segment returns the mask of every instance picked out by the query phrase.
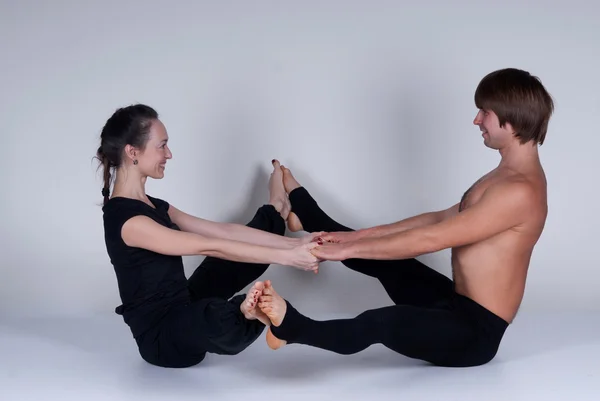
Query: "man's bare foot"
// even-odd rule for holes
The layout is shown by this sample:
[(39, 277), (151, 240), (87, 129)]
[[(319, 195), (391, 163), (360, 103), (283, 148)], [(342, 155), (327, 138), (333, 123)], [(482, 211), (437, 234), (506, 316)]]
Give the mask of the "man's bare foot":
[(282, 165), (280, 167), (283, 173), (283, 184), (286, 192), (289, 196), (289, 193), (298, 188), (302, 185), (297, 181), (288, 168)]
[[(270, 320), (273, 326), (280, 326), (285, 316), (287, 308), (287, 305), (285, 301), (273, 288), (269, 279), (264, 284), (264, 289), (262, 294), (259, 298), (258, 306), (266, 315)], [(285, 345), (287, 342), (278, 338), (271, 332), (270, 327), (267, 332), (266, 339), (268, 346), (273, 349), (277, 349)]]
[(267, 344), (271, 349), (276, 350), (280, 348), (281, 348), (287, 344), (287, 342), (278, 338), (272, 333), (271, 328), (272, 327), (267, 327), (266, 340)]
[(283, 172), (280, 164), (278, 160), (274, 159), (272, 162), (274, 169), (270, 177), (269, 184), (270, 197), (269, 204), (273, 205), (280, 214), (284, 220), (287, 220), (291, 209), (291, 205), (288, 198), (283, 182)]
[[(289, 169), (281, 165), (281, 169), (283, 173), (283, 183), (286, 193), (288, 194), (295, 189), (301, 187), (300, 183), (296, 180)], [(290, 212), (287, 218), (287, 224), (289, 231), (294, 232), (303, 231), (303, 227), (298, 217), (294, 212)]]
[(256, 282), (249, 291), (245, 299), (240, 306), (240, 310), (248, 320), (255, 320), (257, 319), (267, 326), (270, 326), (271, 322), (265, 313), (263, 312), (257, 307), (260, 297), (263, 293), (265, 287), (263, 282)]

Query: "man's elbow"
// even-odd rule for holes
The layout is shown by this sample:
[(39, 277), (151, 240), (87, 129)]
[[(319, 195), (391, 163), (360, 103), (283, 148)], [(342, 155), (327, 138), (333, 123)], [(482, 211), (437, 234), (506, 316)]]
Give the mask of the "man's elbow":
[(437, 252), (442, 250), (460, 247), (469, 245), (477, 242), (479, 239), (472, 236), (460, 236), (456, 235), (452, 236), (443, 236), (427, 235), (422, 241), (425, 253), (430, 253)]
[(379, 251), (379, 258), (384, 259), (405, 259), (417, 257), (421, 255), (435, 252), (444, 248), (439, 241), (433, 236), (423, 232), (416, 235), (410, 240), (391, 240)]

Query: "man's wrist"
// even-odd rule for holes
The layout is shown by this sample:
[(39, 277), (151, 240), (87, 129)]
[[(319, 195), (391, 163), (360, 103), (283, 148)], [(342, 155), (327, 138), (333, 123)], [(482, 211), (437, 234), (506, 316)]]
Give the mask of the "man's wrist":
[(374, 228), (364, 228), (366, 229), (361, 229), (356, 231), (355, 234), (355, 240), (359, 240), (361, 239), (368, 238), (374, 235)]
[(340, 245), (343, 247), (343, 260), (356, 258), (358, 245), (360, 245), (355, 242), (348, 242)]

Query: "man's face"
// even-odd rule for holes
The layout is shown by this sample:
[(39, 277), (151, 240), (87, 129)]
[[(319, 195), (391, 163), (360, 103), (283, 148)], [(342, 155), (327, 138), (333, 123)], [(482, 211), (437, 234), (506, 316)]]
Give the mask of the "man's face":
[(484, 145), (488, 147), (496, 150), (508, 145), (508, 144), (514, 136), (512, 126), (507, 122), (504, 127), (500, 127), (498, 116), (493, 111), (489, 110), (480, 109), (477, 114), (473, 122), (473, 123), (479, 127), (484, 139)]

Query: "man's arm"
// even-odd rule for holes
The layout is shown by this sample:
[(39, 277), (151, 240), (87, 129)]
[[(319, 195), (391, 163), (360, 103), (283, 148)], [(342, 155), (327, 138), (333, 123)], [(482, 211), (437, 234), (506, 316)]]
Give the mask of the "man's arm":
[(439, 223), (452, 216), (458, 214), (459, 202), (449, 208), (439, 211), (428, 212), (404, 219), (394, 223), (386, 224), (364, 229), (357, 230), (357, 239), (375, 238), (389, 235), (420, 227)]
[[(406, 259), (448, 248), (466, 245), (481, 241), (520, 225), (526, 218), (532, 207), (532, 202), (535, 198), (531, 187), (523, 183), (505, 183), (488, 188), (477, 203), (466, 210), (434, 224), (423, 226), (384, 236), (347, 243), (343, 252), (345, 258), (378, 259)], [(314, 253), (317, 257), (321, 257), (317, 248)]]
[(223, 239), (244, 242), (257, 245), (282, 249), (290, 249), (300, 245), (300, 239), (282, 236), (256, 229), (243, 225), (232, 223), (224, 223), (207, 220), (186, 213), (171, 205), (168, 212), (172, 221), (183, 231), (193, 233), (212, 238)]

